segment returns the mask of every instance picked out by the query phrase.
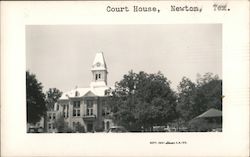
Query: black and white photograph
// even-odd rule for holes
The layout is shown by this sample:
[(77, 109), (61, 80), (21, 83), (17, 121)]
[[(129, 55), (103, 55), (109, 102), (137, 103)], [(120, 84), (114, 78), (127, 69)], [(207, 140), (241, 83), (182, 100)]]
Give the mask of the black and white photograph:
[(1, 156), (8, 157), (39, 157), (43, 156), (60, 157), (78, 157), (82, 156), (99, 157), (103, 156), (118, 157), (136, 156), (157, 157), (167, 156), (174, 157), (181, 156), (228, 157), (249, 156), (249, 28), (249, 1), (224, 0), (216, 1), (187, 1), (170, 0), (166, 1), (12, 1), (0, 1), (1, 13), (1, 98)]
[(25, 34), (26, 54), (26, 99), (27, 133), (135, 133), (202, 132), (222, 132), (223, 115), (222, 90), (222, 24), (181, 24), (141, 25), (27, 25)]

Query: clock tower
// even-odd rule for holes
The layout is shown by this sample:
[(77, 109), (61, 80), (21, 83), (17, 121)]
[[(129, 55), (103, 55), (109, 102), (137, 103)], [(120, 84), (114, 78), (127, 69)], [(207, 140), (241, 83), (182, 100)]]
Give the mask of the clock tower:
[(98, 52), (95, 56), (94, 62), (93, 62), (91, 70), (92, 74), (92, 80), (90, 84), (90, 86), (94, 88), (97, 87), (106, 87), (107, 85), (107, 75), (108, 73), (106, 64), (103, 53), (102, 52)]

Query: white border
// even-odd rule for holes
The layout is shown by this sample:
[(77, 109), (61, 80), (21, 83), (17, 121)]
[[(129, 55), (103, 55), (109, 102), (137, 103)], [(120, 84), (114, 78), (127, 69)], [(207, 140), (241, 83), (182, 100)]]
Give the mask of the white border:
[[(246, 156), (249, 151), (249, 35), (249, 2), (245, 1), (238, 2), (236, 1), (179, 1), (131, 2), (114, 2), (81, 2), (77, 1), (71, 2), (13, 2), (1, 2), (1, 73), (1, 142), (2, 156), (116, 156)], [(171, 24), (173, 23), (177, 24), (190, 23), (222, 23), (223, 27), (223, 94), (225, 97), (223, 100), (223, 133), (172, 133), (118, 134), (31, 134), (26, 134), (25, 91), (25, 25), (63, 25), (90, 24)], [(105, 11), (106, 5), (112, 5), (121, 6), (125, 5), (130, 6), (136, 5), (155, 6), (161, 9), (161, 13), (109, 13)], [(191, 13), (169, 12), (170, 5), (174, 4), (179, 5), (197, 5), (203, 8), (202, 13)], [(178, 145), (153, 145), (148, 143), (151, 141), (186, 141), (188, 144)], [(214, 12), (212, 5), (215, 3), (223, 3), (228, 5), (231, 10), (227, 12)]]

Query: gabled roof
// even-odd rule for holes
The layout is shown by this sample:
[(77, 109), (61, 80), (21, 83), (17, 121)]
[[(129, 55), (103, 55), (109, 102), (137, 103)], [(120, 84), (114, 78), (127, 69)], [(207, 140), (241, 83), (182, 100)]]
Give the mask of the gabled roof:
[(97, 53), (96, 54), (92, 65), (92, 69), (90, 70), (107, 70), (107, 66), (104, 58), (103, 52), (99, 52)]
[(201, 118), (216, 117), (222, 117), (222, 111), (212, 108), (207, 111), (196, 117), (197, 118)]
[(64, 92), (62, 95), (59, 99), (60, 100), (68, 100), (70, 98), (84, 97), (91, 96), (97, 96), (97, 97), (101, 96), (105, 96), (105, 90), (109, 89), (108, 88), (106, 85), (105, 87), (89, 88), (77, 88), (67, 92)]
[(90, 91), (88, 92), (83, 96), (88, 97), (94, 97), (98, 95), (96, 95), (91, 91)]

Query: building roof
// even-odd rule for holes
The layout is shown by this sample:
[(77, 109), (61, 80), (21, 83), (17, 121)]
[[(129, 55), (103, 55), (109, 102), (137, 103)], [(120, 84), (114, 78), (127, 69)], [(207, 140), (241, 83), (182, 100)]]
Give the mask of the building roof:
[(93, 71), (94, 70), (107, 70), (107, 66), (104, 58), (103, 52), (100, 52), (96, 53), (92, 66), (91, 70)]
[(207, 111), (196, 117), (197, 118), (202, 118), (217, 117), (222, 117), (222, 111), (212, 108)]
[(98, 97), (105, 96), (105, 90), (106, 90), (110, 87), (105, 86), (105, 87), (89, 88), (78, 88), (71, 90), (67, 92), (64, 92), (60, 98), (58, 99), (61, 100), (68, 100), (70, 98), (87, 97), (90, 96), (94, 96)]

